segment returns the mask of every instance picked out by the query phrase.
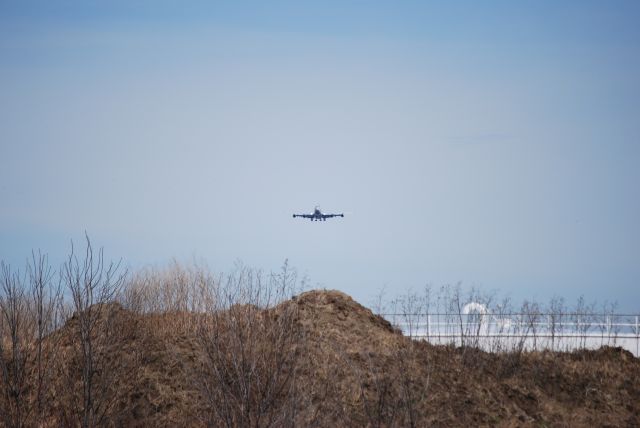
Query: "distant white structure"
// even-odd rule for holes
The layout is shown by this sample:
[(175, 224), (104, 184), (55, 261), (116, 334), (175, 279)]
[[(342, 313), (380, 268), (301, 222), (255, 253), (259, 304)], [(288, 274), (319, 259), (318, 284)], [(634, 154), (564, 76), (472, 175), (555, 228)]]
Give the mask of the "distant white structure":
[(621, 346), (640, 358), (640, 314), (589, 314), (573, 313), (561, 314), (559, 319), (552, 319), (558, 314), (536, 313), (509, 313), (502, 317), (492, 314), (485, 304), (474, 302), (465, 304), (459, 313), (389, 314), (381, 314), (412, 338), (425, 340), (437, 344), (472, 345), (488, 351), (506, 351), (515, 349), (568, 351), (578, 349), (594, 349), (603, 346)]
[(466, 315), (467, 320), (469, 321), (471, 315), (477, 315), (478, 317), (477, 323), (479, 323), (478, 330), (480, 334), (487, 334), (488, 330), (488, 323), (486, 319), (488, 312), (486, 306), (480, 303), (474, 302), (470, 302), (465, 305), (462, 310), (463, 315)]
[(469, 314), (476, 313), (480, 314), (485, 315), (488, 313), (486, 306), (480, 303), (474, 302), (470, 302), (463, 307), (463, 314), (467, 315)]

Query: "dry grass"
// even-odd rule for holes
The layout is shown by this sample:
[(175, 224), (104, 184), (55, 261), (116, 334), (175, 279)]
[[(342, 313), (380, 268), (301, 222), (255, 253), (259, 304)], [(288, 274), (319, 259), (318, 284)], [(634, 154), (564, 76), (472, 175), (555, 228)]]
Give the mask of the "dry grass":
[[(383, 427), (408, 426), (638, 426), (640, 422), (640, 360), (617, 348), (568, 353), (548, 352), (487, 353), (472, 347), (434, 346), (405, 337), (389, 323), (339, 291), (318, 290), (300, 293), (296, 275), (286, 268), (276, 274), (264, 274), (242, 267), (228, 275), (213, 276), (200, 267), (184, 268), (176, 265), (165, 271), (148, 271), (132, 276), (118, 294), (118, 303), (103, 303), (93, 331), (96, 350), (95, 384), (99, 386), (95, 402), (105, 416), (95, 426), (360, 426)], [(31, 417), (23, 426), (79, 426), (78, 417), (82, 376), (77, 370), (81, 349), (76, 345), (81, 314), (76, 313), (44, 340), (44, 353), (56, 356), (52, 376), (46, 384), (47, 406), (39, 416), (35, 410), (34, 357), (27, 358), (23, 407)], [(3, 328), (3, 361), (9, 362), (11, 344)], [(3, 400), (12, 397), (3, 382), (0, 393)]]

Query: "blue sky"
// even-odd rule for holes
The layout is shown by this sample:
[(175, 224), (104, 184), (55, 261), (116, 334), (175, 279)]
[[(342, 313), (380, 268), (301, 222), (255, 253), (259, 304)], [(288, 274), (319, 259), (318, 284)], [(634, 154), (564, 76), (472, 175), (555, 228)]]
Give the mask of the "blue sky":
[[(640, 311), (640, 27), (638, 2), (441, 2), (236, 2), (8, 2), (0, 0), (0, 258), (20, 266), (32, 248), (43, 248), (56, 262), (69, 250), (69, 239), (80, 240), (85, 230), (111, 257), (124, 259), (132, 268), (203, 258), (215, 271), (228, 270), (238, 258), (250, 265), (275, 270), (286, 257), (317, 286), (341, 289), (367, 304), (384, 285), (388, 294), (456, 282), (522, 298), (545, 300), (554, 295), (619, 301), (621, 310)], [(346, 218), (319, 224), (290, 218), (292, 213), (311, 210), (318, 202), (327, 211), (346, 211)]]

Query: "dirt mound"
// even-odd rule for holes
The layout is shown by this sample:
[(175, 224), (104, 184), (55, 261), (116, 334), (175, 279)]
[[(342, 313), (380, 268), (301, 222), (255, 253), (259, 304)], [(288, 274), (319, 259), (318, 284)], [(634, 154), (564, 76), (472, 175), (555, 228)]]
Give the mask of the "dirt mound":
[[(640, 360), (618, 347), (570, 353), (542, 352), (515, 354), (489, 354), (476, 349), (435, 346), (406, 339), (389, 323), (341, 292), (324, 290), (303, 293), (269, 311), (276, 318), (287, 308), (295, 308), (301, 340), (295, 347), (299, 355), (295, 369), (296, 410), (291, 416), (299, 426), (461, 426), (640, 426)], [(207, 367), (207, 351), (198, 338), (198, 327), (205, 315), (182, 313), (138, 315), (113, 305), (105, 316), (117, 327), (107, 341), (103, 357), (109, 360), (110, 392), (104, 396), (113, 402), (108, 425), (139, 426), (202, 426), (208, 421), (203, 416), (209, 407), (199, 383)], [(78, 321), (75, 316), (55, 336), (64, 344), (61, 356), (71, 365)], [(51, 417), (54, 424), (62, 424), (68, 391), (62, 371), (56, 382), (60, 401)]]
[(343, 350), (347, 352), (354, 351), (362, 352), (377, 349), (381, 351), (396, 343), (401, 333), (393, 328), (387, 320), (375, 314), (355, 301), (349, 296), (339, 291), (332, 290), (328, 291), (309, 291), (291, 300), (298, 305), (301, 323), (308, 334), (314, 337), (328, 340), (333, 344), (337, 344)]

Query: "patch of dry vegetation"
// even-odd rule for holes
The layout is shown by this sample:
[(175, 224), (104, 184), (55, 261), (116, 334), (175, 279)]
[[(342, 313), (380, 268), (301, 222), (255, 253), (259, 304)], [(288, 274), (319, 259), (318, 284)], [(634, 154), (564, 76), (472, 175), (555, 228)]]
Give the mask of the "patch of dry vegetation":
[[(90, 246), (84, 260), (69, 259), (56, 283), (44, 260), (35, 256), (30, 276), (19, 277), (4, 265), (0, 298), (0, 413), (2, 426), (366, 426), (377, 427), (414, 426), (640, 426), (640, 360), (618, 348), (571, 352), (484, 352), (472, 346), (435, 346), (405, 337), (387, 321), (339, 291), (318, 290), (300, 293), (301, 283), (286, 265), (280, 273), (265, 274), (240, 266), (229, 275), (214, 276), (202, 267), (183, 268), (177, 264), (166, 270), (141, 272), (125, 280), (98, 257), (92, 259)], [(66, 302), (60, 289), (77, 290), (73, 302)], [(40, 296), (33, 291), (42, 283)]]

